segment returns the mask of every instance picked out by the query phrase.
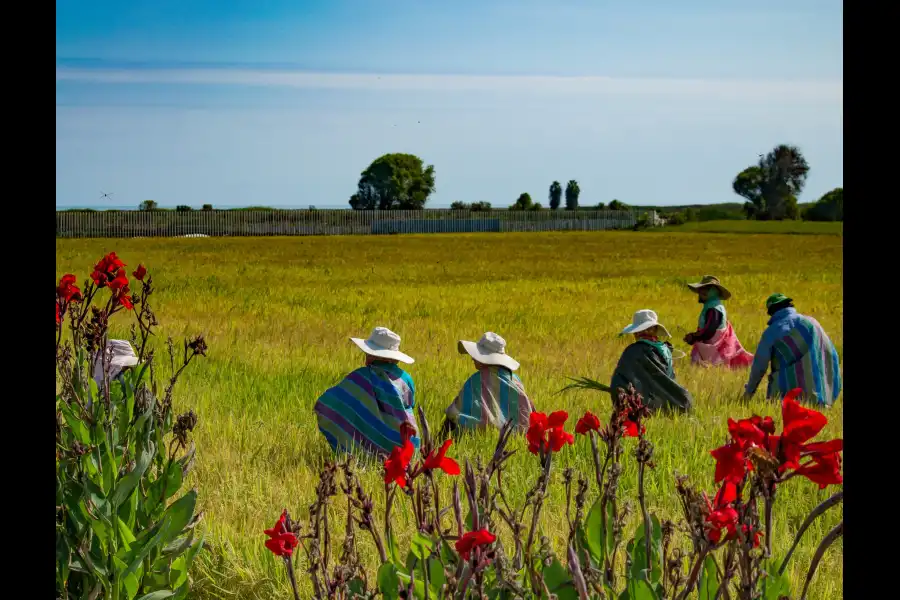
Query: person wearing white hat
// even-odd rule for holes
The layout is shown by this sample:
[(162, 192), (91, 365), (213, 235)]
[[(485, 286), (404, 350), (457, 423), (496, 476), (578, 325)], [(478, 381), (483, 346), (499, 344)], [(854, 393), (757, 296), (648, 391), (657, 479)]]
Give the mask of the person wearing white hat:
[(379, 456), (388, 456), (393, 448), (401, 446), (409, 439), (417, 449), (419, 445), (418, 430), (414, 414), (415, 387), (411, 377), (397, 363), (414, 364), (414, 359), (399, 350), (401, 337), (385, 327), (375, 327), (368, 339), (349, 338), (365, 355), (365, 365), (349, 374), (339, 383), (325, 392), (317, 401), (314, 408), (320, 430), (334, 451), (352, 452), (358, 448)]
[(651, 310), (646, 309), (635, 312), (632, 323), (624, 328), (620, 335), (632, 334), (636, 341), (625, 349), (612, 376), (610, 386), (611, 394), (617, 394), (619, 389), (627, 390), (630, 383), (642, 395), (645, 404), (652, 409), (681, 410), (689, 410), (692, 404), (692, 395), (676, 382), (672, 354), (672, 347), (670, 343), (661, 341), (662, 337), (671, 337), (664, 325), (660, 323), (657, 314)]
[(510, 419), (514, 419), (518, 430), (523, 431), (528, 428), (529, 419), (534, 407), (525, 390), (522, 381), (514, 372), (521, 365), (506, 353), (506, 341), (499, 335), (493, 332), (487, 332), (476, 342), (460, 340), (457, 345), (458, 352), (471, 357), (477, 371), (469, 377), (452, 403), (445, 411), (446, 417), (442, 431), (443, 435), (460, 429), (465, 430), (484, 429), (490, 426), (500, 428)]
[[(139, 360), (134, 350), (129, 342), (125, 340), (111, 339), (107, 341), (105, 358), (99, 351), (95, 353), (92, 361), (93, 367), (92, 375), (97, 385), (98, 390), (103, 390), (104, 382), (104, 371), (108, 376), (107, 381), (111, 382), (120, 378), (125, 371), (138, 364)], [(88, 407), (92, 404), (89, 396)]]

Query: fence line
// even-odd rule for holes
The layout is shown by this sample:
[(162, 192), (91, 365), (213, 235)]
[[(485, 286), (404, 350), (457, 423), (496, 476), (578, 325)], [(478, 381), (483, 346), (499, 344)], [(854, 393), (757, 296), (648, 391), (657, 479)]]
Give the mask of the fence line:
[(418, 233), (517, 232), (547, 231), (590, 231), (631, 228), (637, 223), (637, 214), (632, 211), (506, 211), (400, 210), (378, 211), (330, 210), (281, 210), (265, 211), (214, 210), (184, 212), (162, 211), (56, 211), (56, 236), (70, 238), (118, 238), (139, 237), (351, 235)]

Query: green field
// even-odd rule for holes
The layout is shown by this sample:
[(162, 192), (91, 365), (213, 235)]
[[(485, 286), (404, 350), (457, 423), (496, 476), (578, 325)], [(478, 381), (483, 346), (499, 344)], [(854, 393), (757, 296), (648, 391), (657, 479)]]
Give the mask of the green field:
[[(57, 240), (57, 277), (72, 271), (82, 280), (102, 253), (114, 250), (132, 267), (144, 262), (153, 276), (161, 339), (205, 332), (210, 356), (187, 371), (176, 400), (180, 409), (192, 408), (199, 414), (198, 459), (192, 482), (199, 490), (209, 544), (194, 572), (195, 598), (289, 598), (282, 565), (263, 547), (263, 532), (285, 507), (304, 518), (326, 448), (310, 409), (320, 393), (362, 362), (362, 355), (346, 338), (365, 335), (376, 325), (385, 325), (403, 336), (402, 349), (418, 360), (409, 369), (432, 427), (472, 370), (470, 361), (456, 354), (457, 339), (476, 339), (487, 329), (505, 336), (511, 353), (521, 364), (520, 375), (539, 410), (567, 409), (575, 418), (587, 408), (607, 419), (609, 397), (584, 392), (558, 396), (568, 376), (582, 375), (607, 381), (626, 342), (615, 336), (638, 308), (654, 308), (675, 337), (675, 348), (688, 349), (679, 339), (696, 325), (700, 306), (683, 284), (710, 273), (719, 276), (735, 295), (726, 307), (740, 339), (752, 352), (767, 321), (763, 300), (775, 290), (792, 295), (799, 310), (818, 318), (842, 353), (842, 237), (833, 235), (768, 235), (763, 244), (756, 236), (682, 233), (582, 233), (422, 235), (416, 236), (207, 239)], [(758, 398), (748, 406), (737, 402), (746, 373), (691, 368), (687, 358), (675, 362), (678, 377), (694, 395), (697, 409), (688, 416), (652, 419), (648, 426), (657, 465), (647, 481), (650, 510), (663, 518), (681, 519), (672, 475), (677, 470), (713, 491), (713, 461), (707, 451), (722, 444), (727, 434), (726, 418), (770, 413), (780, 422), (780, 408)], [(807, 512), (833, 492), (796, 478), (782, 488), (775, 514), (775, 553), (782, 556)], [(839, 541), (824, 557), (809, 598), (842, 598), (842, 545)], [(789, 569), (796, 596), (817, 542), (843, 515), (839, 508), (819, 519), (807, 534)], [(543, 531), (557, 542), (566, 525), (559, 515), (565, 504), (563, 485), (554, 485), (542, 515)], [(509, 485), (516, 492), (530, 487), (536, 474), (533, 457), (522, 450), (511, 459)], [(484, 435), (453, 446), (450, 454), (462, 459), (488, 455), (497, 436)], [(559, 460), (589, 474), (590, 458), (582, 439), (561, 453)], [(843, 437), (842, 403), (839, 399), (821, 437)], [(620, 493), (635, 498), (635, 462), (627, 455)], [(373, 493), (381, 488), (379, 468), (367, 470), (363, 482)], [(371, 540), (360, 538), (362, 556), (375, 567)], [(123, 337), (130, 322), (123, 318), (114, 324)]]
[(843, 222), (780, 221), (730, 220), (723, 220), (719, 221), (707, 221), (691, 222), (676, 226), (669, 226), (651, 230), (656, 232), (667, 233), (677, 232), (682, 233), (692, 232), (703, 233), (788, 234), (835, 235), (843, 235)]

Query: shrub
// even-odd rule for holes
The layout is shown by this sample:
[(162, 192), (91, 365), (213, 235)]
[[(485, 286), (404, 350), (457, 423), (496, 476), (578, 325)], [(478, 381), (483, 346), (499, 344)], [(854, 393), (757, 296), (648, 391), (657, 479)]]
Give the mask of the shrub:
[(203, 204), (202, 206), (202, 210), (205, 211), (212, 211), (213, 209), (213, 205), (211, 204)]
[[(606, 427), (589, 411), (575, 423), (575, 434), (586, 437), (594, 472), (587, 476), (567, 467), (561, 474), (566, 496), (565, 519), (569, 526), (564, 559), (555, 556), (547, 539), (538, 537), (537, 525), (553, 474), (555, 454), (576, 441), (566, 429), (567, 412), (532, 413), (526, 439), (539, 473), (523, 499), (510, 496), (504, 489), (504, 464), (512, 453), (506, 449), (515, 422), (510, 421), (502, 428), (492, 457), (486, 465), (466, 462), (463, 468), (446, 455), (453, 441), (436, 444), (420, 406), (422, 454), (416, 461), (411, 441), (393, 450), (384, 464), (384, 516), (376, 515), (372, 497), (363, 489), (351, 461), (325, 463), (306, 525), (295, 522), (285, 510), (272, 529), (265, 530), (267, 548), (283, 560), (295, 597), (299, 599), (293, 568), (293, 550), (302, 538), (312, 585), (317, 598), (374, 597), (391, 598), (559, 598), (639, 600), (686, 599), (696, 589), (700, 598), (778, 599), (791, 594), (784, 570), (802, 536), (814, 518), (843, 499), (840, 491), (811, 512), (785, 557), (776, 561), (771, 551), (772, 507), (778, 490), (792, 478), (805, 477), (822, 487), (840, 482), (842, 440), (809, 443), (828, 422), (824, 415), (796, 403), (797, 389), (783, 400), (783, 433), (777, 436), (773, 419), (754, 416), (729, 423), (730, 442), (711, 452), (716, 461), (715, 480), (722, 485), (712, 500), (676, 473), (676, 487), (683, 509), (683, 524), (661, 521), (648, 510), (645, 471), (654, 468), (653, 445), (644, 435), (650, 412), (633, 388), (614, 395), (613, 409)], [(638, 465), (637, 503), (641, 523), (629, 538), (622, 531), (631, 506), (619, 493), (619, 479), (626, 449)], [(411, 504), (417, 530), (404, 557), (391, 525), (392, 505), (405, 499)], [(374, 581), (364, 577), (355, 548), (355, 525), (372, 538), (382, 564)], [(343, 545), (332, 540), (327, 516), (337, 494), (344, 492), (349, 512)], [(842, 521), (821, 540), (800, 595), (803, 599), (822, 554), (843, 532)], [(438, 470), (451, 477), (463, 473), (462, 490), (455, 480), (450, 492), (440, 490)], [(609, 393), (609, 387), (583, 378), (565, 389), (591, 389)], [(512, 546), (503, 545), (496, 536), (502, 525), (511, 533)], [(328, 548), (341, 547), (341, 560), (333, 565)], [(687, 534), (690, 551), (676, 536)]]
[(674, 212), (666, 216), (668, 225), (681, 225), (685, 224), (688, 220), (685, 213), (681, 212)]
[[(194, 460), (194, 445), (189, 436), (198, 421), (192, 410), (176, 417), (173, 413), (173, 390), (180, 375), (197, 356), (205, 356), (206, 344), (201, 336), (186, 341), (178, 362), (170, 339), (169, 348), (174, 371), (166, 385), (162, 398), (157, 398), (154, 355), (147, 345), (157, 321), (148, 301), (153, 292), (152, 279), (141, 264), (132, 274), (141, 289), (132, 295), (123, 262), (113, 252), (101, 259), (80, 291), (74, 275), (66, 274), (57, 286), (56, 513), (56, 592), (58, 598), (186, 598), (189, 590), (188, 571), (203, 542), (194, 531), (201, 515), (195, 513), (197, 491), (178, 494)], [(126, 312), (134, 315), (133, 344), (138, 350), (138, 364), (111, 379), (107, 342), (109, 319)], [(71, 338), (63, 343), (61, 334), (67, 324)]]
[(461, 201), (455, 201), (451, 203), (450, 208), (452, 210), (469, 210), (470, 206), (466, 203)]
[(480, 201), (479, 202), (475, 202), (471, 204), (470, 208), (473, 212), (478, 211), (482, 211), (486, 212), (492, 210), (492, 206), (490, 202)]
[(176, 208), (176, 212), (189, 212), (193, 211), (192, 207), (185, 205), (178, 205)]

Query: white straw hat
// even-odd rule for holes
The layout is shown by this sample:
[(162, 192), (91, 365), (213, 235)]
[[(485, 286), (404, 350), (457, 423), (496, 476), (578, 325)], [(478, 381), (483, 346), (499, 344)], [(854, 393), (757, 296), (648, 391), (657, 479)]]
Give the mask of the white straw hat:
[(671, 337), (670, 333), (658, 320), (657, 314), (653, 310), (643, 309), (634, 313), (632, 324), (624, 328), (620, 335), (637, 333), (648, 329), (654, 326), (658, 326), (667, 337)]
[(399, 361), (408, 364), (412, 364), (415, 362), (413, 358), (399, 351), (399, 348), (401, 339), (399, 335), (384, 327), (375, 327), (368, 339), (364, 340), (359, 338), (350, 338), (363, 352), (371, 356)]
[[(138, 358), (134, 350), (129, 342), (125, 340), (119, 340), (111, 339), (107, 341), (106, 350), (106, 360), (108, 360), (109, 378), (114, 379), (124, 368), (134, 366), (138, 364)], [(98, 385), (103, 379), (103, 361), (98, 351), (94, 359), (94, 378), (98, 381)]]
[(486, 332), (478, 342), (460, 340), (458, 343), (458, 350), (460, 354), (467, 354), (480, 363), (487, 365), (502, 366), (514, 371), (519, 368), (520, 364), (506, 353), (506, 342), (502, 337), (495, 333), (491, 332)]

